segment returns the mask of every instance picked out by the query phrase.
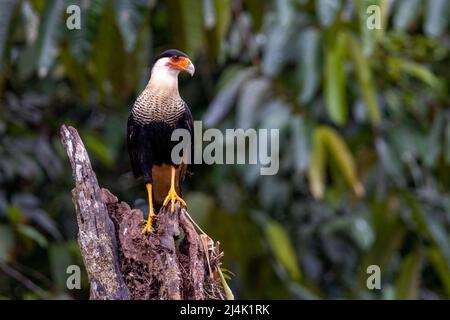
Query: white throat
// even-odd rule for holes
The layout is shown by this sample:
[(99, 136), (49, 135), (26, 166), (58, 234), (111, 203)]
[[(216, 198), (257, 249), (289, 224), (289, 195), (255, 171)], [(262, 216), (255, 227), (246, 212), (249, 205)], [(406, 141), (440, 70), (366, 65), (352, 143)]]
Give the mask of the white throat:
[(178, 94), (178, 75), (180, 71), (172, 68), (166, 65), (169, 58), (162, 58), (157, 61), (153, 67), (152, 70), (150, 79), (147, 85), (147, 89), (158, 92), (163, 93), (174, 93)]

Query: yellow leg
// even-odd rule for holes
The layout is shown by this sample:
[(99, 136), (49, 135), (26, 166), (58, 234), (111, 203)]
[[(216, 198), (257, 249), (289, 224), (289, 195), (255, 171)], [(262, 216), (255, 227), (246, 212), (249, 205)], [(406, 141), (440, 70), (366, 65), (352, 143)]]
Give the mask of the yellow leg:
[(147, 182), (146, 187), (148, 195), (149, 207), (149, 212), (147, 221), (145, 226), (142, 231), (143, 234), (148, 233), (150, 233), (153, 229), (152, 225), (153, 219), (155, 214), (154, 213), (152, 197), (152, 184)]
[(170, 201), (171, 203), (171, 211), (174, 212), (175, 206), (175, 202), (178, 201), (184, 206), (187, 206), (185, 201), (176, 193), (175, 186), (175, 181), (176, 169), (172, 165), (171, 170), (171, 186), (167, 196), (166, 197), (163, 204), (165, 207)]

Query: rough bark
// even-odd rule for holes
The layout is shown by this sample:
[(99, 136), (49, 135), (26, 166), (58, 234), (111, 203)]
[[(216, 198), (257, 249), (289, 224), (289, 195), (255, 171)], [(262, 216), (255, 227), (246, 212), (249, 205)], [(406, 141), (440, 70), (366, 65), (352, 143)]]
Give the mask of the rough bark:
[(220, 259), (222, 255), (217, 244), (205, 235), (199, 235), (193, 225), (185, 208), (176, 205), (175, 212), (163, 207), (157, 215), (155, 231), (145, 236), (141, 232), (144, 222), (143, 212), (132, 208), (124, 202), (120, 202), (109, 190), (100, 188), (83, 143), (76, 130), (71, 127), (61, 126), (61, 139), (72, 165), (75, 187), (72, 191), (79, 229), (78, 241), (91, 286), (90, 299), (196, 299), (223, 299), (223, 292), (220, 280)]

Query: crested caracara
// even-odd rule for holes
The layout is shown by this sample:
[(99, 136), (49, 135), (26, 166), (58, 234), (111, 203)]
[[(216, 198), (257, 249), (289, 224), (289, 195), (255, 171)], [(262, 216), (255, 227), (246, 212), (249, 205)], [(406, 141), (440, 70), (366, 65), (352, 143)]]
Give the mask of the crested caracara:
[(170, 157), (173, 146), (178, 142), (171, 140), (172, 131), (179, 128), (187, 129), (191, 136), (191, 142), (193, 135), (193, 122), (191, 113), (187, 105), (180, 96), (178, 89), (178, 74), (184, 70), (192, 76), (195, 70), (187, 55), (180, 51), (172, 49), (164, 52), (157, 57), (153, 66), (150, 79), (146, 87), (136, 100), (128, 118), (127, 129), (127, 139), (128, 151), (135, 178), (143, 177), (148, 194), (149, 208), (148, 218), (142, 233), (151, 232), (155, 209), (170, 203), (173, 212), (176, 200), (186, 207), (185, 201), (181, 198), (180, 181), (185, 175), (188, 169), (187, 163), (175, 164)]

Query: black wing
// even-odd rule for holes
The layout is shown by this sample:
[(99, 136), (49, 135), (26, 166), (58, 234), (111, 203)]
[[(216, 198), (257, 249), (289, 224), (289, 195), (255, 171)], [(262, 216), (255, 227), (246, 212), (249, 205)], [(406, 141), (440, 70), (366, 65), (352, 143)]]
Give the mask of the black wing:
[(192, 175), (194, 171), (194, 129), (193, 118), (190, 110), (187, 104), (185, 102), (185, 111), (183, 116), (182, 127), (188, 130), (190, 134), (191, 139), (191, 143), (190, 162), (182, 172), (182, 176), (184, 176), (187, 170), (188, 175)]
[(134, 176), (137, 178), (143, 175), (142, 174), (138, 161), (139, 157), (136, 153), (138, 149), (138, 139), (140, 127), (135, 121), (131, 113), (129, 114), (127, 125), (127, 145), (129, 157), (131, 164)]

